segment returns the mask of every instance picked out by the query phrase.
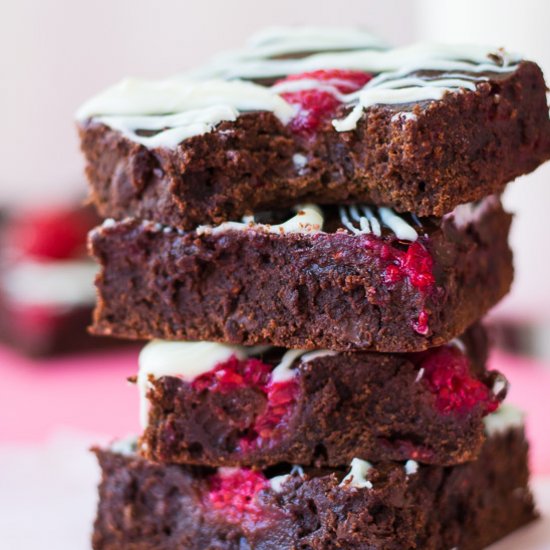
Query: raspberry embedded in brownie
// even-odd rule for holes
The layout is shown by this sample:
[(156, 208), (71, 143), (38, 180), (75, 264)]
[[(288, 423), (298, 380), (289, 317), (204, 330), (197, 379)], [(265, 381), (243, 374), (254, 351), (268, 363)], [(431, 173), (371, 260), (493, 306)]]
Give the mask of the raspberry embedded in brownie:
[(269, 488), (269, 482), (263, 473), (243, 468), (222, 468), (208, 478), (208, 505), (221, 512), (230, 522), (241, 523), (245, 518), (252, 521), (261, 519), (263, 512), (256, 499), (258, 492)]
[(436, 396), (435, 406), (443, 414), (455, 413), (460, 414), (466, 414), (479, 405), (488, 413), (494, 412), (499, 405), (499, 400), (486, 385), (471, 376), (469, 363), (467, 357), (455, 346), (444, 346), (422, 353), (419, 364), (421, 379)]
[(297, 106), (297, 112), (288, 125), (293, 132), (302, 133), (308, 135), (316, 131), (323, 122), (333, 118), (337, 108), (342, 102), (338, 93), (347, 94), (354, 92), (362, 88), (372, 78), (371, 74), (360, 71), (335, 69), (331, 70), (320, 70), (291, 75), (277, 82), (274, 88), (281, 87), (290, 82), (307, 81), (312, 81), (312, 87), (296, 91), (284, 92), (280, 94), (289, 104)]
[(291, 414), (298, 389), (296, 381), (292, 379), (280, 381), (273, 381), (273, 366), (268, 365), (253, 357), (240, 361), (235, 355), (228, 360), (218, 364), (210, 371), (201, 375), (192, 381), (191, 386), (195, 392), (219, 392), (225, 394), (229, 394), (240, 388), (251, 388), (260, 393), (265, 399), (265, 406), (262, 412), (255, 417), (253, 423), (243, 431), (238, 447), (245, 453), (255, 447), (270, 446), (276, 438), (278, 432), (285, 429), (285, 419)]
[(156, 461), (218, 466), (267, 466), (282, 462), (306, 465), (336, 466), (358, 457), (373, 460), (404, 460), (411, 458), (430, 464), (454, 464), (475, 458), (483, 441), (482, 419), (502, 401), (506, 392), (505, 379), (495, 372), (485, 370), (486, 343), (483, 329), (475, 325), (458, 342), (416, 354), (338, 353), (322, 350), (311, 352), (273, 348), (241, 348), (212, 343), (156, 342), (145, 347), (140, 357), (139, 385), (143, 410), (148, 404), (140, 450), (146, 457)]

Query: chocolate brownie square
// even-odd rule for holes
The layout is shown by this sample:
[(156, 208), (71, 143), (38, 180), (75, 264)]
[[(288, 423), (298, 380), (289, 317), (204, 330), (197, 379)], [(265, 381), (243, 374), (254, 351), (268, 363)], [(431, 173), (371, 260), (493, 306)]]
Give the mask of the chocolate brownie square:
[(365, 202), (423, 216), (442, 216), (458, 205), (502, 192), (507, 182), (529, 172), (550, 158), (550, 125), (545, 82), (540, 68), (534, 63), (495, 48), (419, 44), (388, 50), (367, 37), (351, 49), (346, 33), (329, 41), (321, 33), (310, 46), (318, 49), (302, 51), (304, 39), (280, 35), (275, 44), (254, 45), (234, 56), (230, 54), (190, 74), (152, 82), (127, 79), (86, 103), (79, 112), (79, 130), (93, 202), (103, 216), (118, 218), (133, 216), (189, 230), (200, 224), (216, 224), (254, 212), (309, 201), (321, 204)]
[(217, 227), (203, 226), (190, 233), (135, 219), (107, 223), (90, 233), (90, 248), (102, 267), (96, 282), (99, 296), (92, 329), (95, 334), (137, 339), (202, 340), (245, 345), (269, 344), (288, 348), (404, 352), (419, 351), (445, 343), (461, 334), (508, 292), (513, 276), (512, 256), (506, 240), (512, 216), (504, 212), (497, 197), (490, 197), (474, 205), (464, 205), (442, 218), (418, 218), (413, 215), (399, 216), (389, 209), (361, 206), (339, 207), (299, 207), (297, 214), (279, 211), (258, 215), (245, 223), (228, 222)]
[(337, 467), (347, 464), (355, 457), (374, 461), (414, 459), (427, 464), (451, 465), (472, 460), (478, 456), (484, 441), (483, 416), (497, 409), (506, 392), (506, 379), (495, 371), (486, 371), (487, 340), (483, 328), (477, 324), (452, 343), (423, 352), (406, 354), (387, 354), (367, 352), (341, 353), (319, 350), (308, 352), (275, 348), (248, 348), (205, 342), (183, 342), (153, 341), (140, 354), (140, 369), (137, 380), (141, 395), (142, 421), (145, 428), (138, 450), (146, 458), (159, 462), (212, 466), (267, 467), (283, 462), (321, 467)]

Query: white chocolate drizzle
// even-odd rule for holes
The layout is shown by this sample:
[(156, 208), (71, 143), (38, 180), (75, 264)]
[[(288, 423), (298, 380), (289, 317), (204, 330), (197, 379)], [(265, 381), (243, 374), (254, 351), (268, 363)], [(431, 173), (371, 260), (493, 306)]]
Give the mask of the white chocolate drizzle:
[[(299, 52), (301, 53), (321, 51), (362, 49), (363, 48), (384, 48), (385, 44), (377, 37), (362, 29), (342, 27), (325, 27), (297, 26), (295, 27), (271, 27), (257, 33), (248, 40), (246, 49), (230, 56), (234, 58), (266, 58)], [(226, 60), (225, 56), (221, 58)]]
[(289, 350), (285, 352), (279, 363), (272, 372), (271, 382), (278, 383), (290, 380), (294, 377), (294, 369), (291, 368), (296, 360), (301, 357), (301, 363), (307, 363), (322, 357), (338, 355), (338, 352), (323, 349), (310, 352), (305, 351), (307, 350)]
[(524, 425), (524, 413), (515, 406), (504, 403), (496, 411), (483, 418), (486, 434), (490, 437), (499, 434), (505, 433), (513, 429), (521, 429)]
[[(506, 73), (514, 71), (521, 58), (493, 48), (478, 46), (431, 44), (421, 43), (402, 48), (384, 49), (382, 43), (363, 31), (351, 29), (326, 29), (309, 27), (283, 28), (270, 29), (251, 39), (247, 48), (219, 56), (201, 69), (160, 81), (127, 79), (86, 102), (77, 113), (78, 120), (92, 118), (120, 132), (129, 139), (150, 148), (161, 147), (173, 148), (186, 139), (212, 131), (221, 121), (233, 121), (244, 111), (272, 111), (285, 125), (297, 111), (281, 97), (281, 93), (313, 88), (322, 89), (332, 94), (351, 109), (346, 117), (331, 121), (338, 132), (353, 130), (366, 109), (375, 105), (401, 105), (442, 99), (446, 93), (475, 90), (478, 83), (489, 79), (488, 74)], [(270, 79), (324, 69), (346, 69), (377, 74), (358, 92), (343, 94), (336, 89), (337, 82), (327, 83), (313, 79), (293, 80), (267, 87), (240, 79)], [(276, 58), (285, 54), (315, 52), (323, 49), (329, 53), (314, 53), (298, 58)]]
[(472, 72), (477, 80), (481, 72), (503, 73), (511, 71), (521, 58), (517, 55), (505, 54), (497, 48), (473, 45), (459, 45), (424, 43), (417, 43), (405, 47), (382, 50), (370, 48), (340, 52), (318, 53), (306, 57), (281, 59), (255, 58), (246, 59), (241, 55), (225, 56), (198, 70), (188, 74), (193, 77), (231, 79), (237, 78), (250, 79), (276, 78), (288, 75), (327, 69), (355, 70), (378, 74), (380, 81), (384, 81), (423, 71), (436, 71), (444, 73), (442, 78), (447, 78), (447, 73), (461, 81), (472, 80)]
[(283, 223), (277, 225), (263, 224), (256, 223), (253, 216), (248, 216), (244, 217), (242, 222), (225, 222), (218, 226), (199, 226), (196, 230), (197, 234), (217, 234), (229, 231), (241, 231), (251, 229), (255, 231), (262, 231), (270, 233), (282, 234), (289, 233), (317, 233), (322, 231), (324, 222), (323, 212), (316, 205), (301, 205), (295, 207), (296, 215)]
[(405, 472), (407, 476), (412, 475), (417, 473), (419, 466), (418, 462), (417, 462), (413, 460), (407, 460), (404, 466)]
[(411, 226), (391, 209), (386, 207), (380, 207), (378, 210), (383, 223), (392, 230), (398, 239), (414, 242), (418, 238), (418, 234), (415, 229)]
[(171, 115), (201, 109), (206, 109), (226, 104), (239, 111), (255, 111), (264, 110), (271, 111), (285, 124), (294, 114), (293, 108), (281, 98), (271, 92), (268, 88), (246, 81), (231, 81), (217, 80), (195, 81), (180, 76), (164, 80), (152, 81), (137, 79), (126, 79), (101, 93), (84, 104), (77, 112), (77, 119), (83, 120), (93, 116), (144, 116)]
[[(379, 237), (382, 235), (382, 226), (387, 227), (399, 240), (414, 242), (418, 237), (417, 231), (399, 215), (389, 208), (385, 207), (373, 207), (359, 204), (339, 206), (339, 213), (341, 224), (354, 235), (367, 234), (373, 234)], [(277, 234), (294, 233), (318, 233), (323, 231), (324, 217), (322, 210), (318, 206), (311, 204), (295, 206), (296, 215), (281, 224), (273, 225), (256, 223), (254, 216), (244, 216), (241, 222), (228, 221), (216, 226), (203, 225), (196, 228), (197, 235), (208, 234), (214, 235), (230, 231), (243, 231), (247, 230), (260, 231)]]
[[(173, 115), (143, 116), (101, 116), (96, 118), (97, 122), (102, 123), (119, 132), (130, 139), (149, 148), (164, 147), (174, 148), (187, 138), (211, 132), (216, 125), (224, 121), (233, 121), (237, 119), (239, 111), (230, 105), (218, 105), (211, 107), (191, 110)], [(148, 136), (138, 135), (137, 131), (155, 131), (154, 135)]]
[(461, 353), (465, 354), (467, 351), (467, 349), (464, 343), (460, 338), (456, 337), (449, 342), (449, 345), (451, 345), (457, 348)]
[(347, 205), (339, 207), (339, 213), (342, 224), (355, 235), (364, 234), (373, 234), (380, 237), (382, 233), (382, 225), (386, 226), (395, 234), (398, 239), (413, 242), (417, 240), (418, 236), (417, 231), (402, 218), (391, 209), (386, 207), (375, 208), (364, 205)]
[(293, 465), (290, 474), (283, 474), (269, 479), (270, 488), (277, 493), (281, 492), (283, 484), (290, 478), (296, 476), (303, 477), (304, 473), (303, 468), (297, 465)]
[[(204, 81), (191, 81), (182, 77), (156, 81), (151, 81), (136, 79), (127, 79), (101, 93), (84, 104), (77, 112), (77, 120), (83, 120), (95, 117), (96, 121), (104, 124), (120, 132), (128, 138), (147, 147), (161, 147), (174, 148), (185, 139), (212, 131), (216, 125), (223, 121), (234, 121), (241, 111), (272, 111), (284, 125), (291, 119), (295, 112), (294, 108), (267, 88), (250, 82), (214, 80)], [(144, 136), (141, 131), (156, 132), (150, 136)]]
[(367, 478), (368, 473), (372, 468), (372, 463), (356, 458), (352, 458), (350, 471), (343, 479), (340, 484), (341, 487), (347, 487), (373, 489), (373, 484)]
[(469, 225), (478, 221), (490, 210), (496, 207), (501, 202), (497, 195), (490, 195), (477, 202), (468, 203), (457, 206), (453, 211), (448, 213), (443, 216), (443, 219), (452, 219), (457, 228), (462, 229)]
[(495, 378), (492, 388), (492, 392), (494, 396), (498, 396), (508, 389), (509, 385), (508, 381), (503, 375), (499, 373)]
[(330, 350), (326, 350), (318, 350), (306, 353), (302, 356), (301, 361), (303, 363), (307, 363), (313, 361), (322, 357), (331, 356), (335, 356), (340, 353), (335, 351)]
[(417, 375), (415, 379), (415, 383), (418, 383), (423, 378), (425, 371), (424, 367), (421, 367), (418, 371)]
[(274, 383), (286, 382), (294, 377), (294, 370), (291, 368), (295, 361), (297, 359), (305, 353), (305, 350), (287, 350), (284, 354), (279, 363), (272, 372), (271, 381)]
[(138, 443), (138, 437), (135, 435), (131, 435), (126, 437), (118, 439), (112, 442), (109, 448), (111, 452), (125, 456), (131, 456), (135, 455)]
[(137, 382), (140, 398), (140, 422), (144, 429), (148, 423), (148, 406), (146, 396), (149, 386), (149, 377), (157, 379), (163, 376), (176, 376), (189, 383), (199, 376), (209, 371), (217, 364), (229, 360), (233, 355), (243, 361), (247, 356), (247, 349), (241, 346), (234, 346), (209, 342), (188, 342), (153, 340), (142, 349), (138, 359), (139, 368)]
[[(150, 378), (158, 379), (164, 376), (172, 376), (177, 377), (186, 382), (191, 382), (200, 376), (212, 370), (217, 364), (225, 362), (234, 356), (240, 360), (260, 354), (270, 349), (270, 346), (260, 346), (248, 347), (208, 342), (192, 342), (153, 340), (143, 347), (138, 360), (139, 367), (137, 382), (140, 398), (140, 422), (144, 429), (148, 423), (148, 409), (147, 392), (150, 386)], [(303, 356), (307, 362), (324, 355), (333, 355), (337, 353), (326, 350), (319, 350), (308, 353), (304, 350), (287, 350), (273, 370), (271, 376), (271, 381), (277, 383), (291, 380), (295, 376), (295, 371), (292, 367), (297, 359)]]

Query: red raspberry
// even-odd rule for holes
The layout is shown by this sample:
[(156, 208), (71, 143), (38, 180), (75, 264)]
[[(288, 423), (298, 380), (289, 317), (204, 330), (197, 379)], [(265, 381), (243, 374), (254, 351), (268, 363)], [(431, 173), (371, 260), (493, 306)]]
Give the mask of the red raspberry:
[(53, 211), (29, 212), (13, 222), (7, 230), (8, 244), (24, 255), (45, 260), (63, 260), (77, 257), (85, 254), (87, 233), (93, 226), (93, 221), (88, 213), (82, 210), (74, 211), (59, 210)]
[(241, 387), (255, 388), (266, 396), (267, 404), (265, 410), (255, 418), (254, 424), (249, 427), (247, 435), (240, 440), (240, 449), (244, 452), (269, 443), (276, 430), (283, 426), (286, 419), (289, 415), (295, 402), (298, 386), (296, 380), (274, 383), (271, 380), (272, 367), (258, 359), (252, 358), (242, 361), (233, 355), (229, 360), (217, 365), (210, 371), (198, 377), (192, 382), (192, 386), (195, 391), (213, 391), (223, 393), (229, 393)]
[[(371, 235), (365, 235), (364, 240), (365, 247), (374, 251), (378, 256), (378, 264), (377, 268), (383, 275), (383, 280), (386, 285), (391, 286), (405, 279), (422, 294), (427, 295), (433, 288), (436, 282), (433, 273), (433, 259), (427, 248), (420, 241), (412, 242), (405, 251), (382, 241), (379, 237)], [(423, 309), (419, 312), (418, 318), (413, 323), (414, 330), (420, 334), (426, 335), (429, 330), (428, 322), (429, 318), (428, 312)]]
[(269, 444), (273, 437), (276, 429), (281, 427), (290, 413), (291, 409), (294, 404), (298, 387), (295, 380), (290, 380), (285, 382), (269, 383), (262, 391), (266, 391), (267, 401), (267, 406), (264, 412), (256, 418), (248, 436), (241, 439), (240, 443), (240, 447), (243, 452)]
[(423, 309), (419, 313), (417, 320), (413, 322), (413, 327), (416, 332), (422, 335), (428, 334), (429, 328), (429, 315), (427, 311)]
[(209, 390), (226, 394), (241, 387), (261, 387), (265, 386), (270, 378), (272, 367), (255, 358), (252, 358), (245, 361), (240, 361), (236, 356), (232, 356), (230, 359), (217, 365), (210, 371), (196, 378), (192, 383), (193, 388), (197, 391)]
[[(290, 128), (295, 132), (309, 134), (315, 131), (323, 121), (331, 115), (341, 103), (337, 97), (328, 91), (319, 89), (309, 89), (293, 92), (288, 92), (281, 94), (288, 103), (299, 106), (298, 114), (290, 121)], [(308, 79), (316, 80), (336, 88), (339, 92), (347, 94), (361, 89), (372, 78), (371, 74), (359, 71), (333, 69), (335, 70), (321, 70), (291, 75), (277, 82), (277, 84)]]
[(482, 408), (485, 415), (498, 409), (499, 401), (483, 383), (471, 376), (469, 360), (463, 352), (452, 344), (424, 352), (419, 367), (423, 369), (422, 381), (436, 397), (435, 406), (443, 414), (455, 413), (466, 414), (479, 404)]
[(343, 93), (350, 93), (362, 88), (372, 79), (372, 75), (361, 71), (351, 70), (334, 69), (330, 70), (319, 70), (290, 75), (278, 82), (303, 80), (307, 79), (316, 80), (333, 86)]
[(246, 519), (256, 520), (260, 519), (262, 511), (255, 497), (262, 490), (268, 488), (269, 482), (262, 473), (244, 468), (225, 471), (222, 470), (210, 477), (209, 482), (210, 489), (208, 495), (209, 501), (213, 508), (222, 511), (225, 518), (234, 523), (238, 523)]
[(381, 246), (380, 258), (392, 263), (385, 267), (384, 278), (386, 283), (394, 283), (406, 277), (410, 281), (411, 285), (420, 290), (428, 290), (434, 285), (435, 281), (433, 274), (433, 259), (425, 247), (417, 241), (408, 246), (407, 250), (403, 251), (396, 248), (385, 245)]

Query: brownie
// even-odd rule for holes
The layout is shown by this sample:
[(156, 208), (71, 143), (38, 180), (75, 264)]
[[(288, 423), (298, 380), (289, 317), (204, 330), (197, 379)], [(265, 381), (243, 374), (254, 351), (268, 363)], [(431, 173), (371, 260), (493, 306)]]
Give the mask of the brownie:
[(220, 344), (157, 342), (149, 344), (140, 356), (139, 386), (142, 393), (142, 409), (149, 405), (146, 428), (140, 440), (140, 453), (147, 458), (159, 462), (219, 466), (267, 467), (283, 462), (322, 467), (337, 467), (347, 464), (355, 457), (376, 461), (413, 459), (428, 464), (451, 465), (476, 459), (484, 440), (482, 417), (496, 409), (506, 394), (506, 379), (497, 372), (485, 370), (487, 343), (484, 329), (476, 324), (457, 342), (415, 354), (337, 353), (320, 350), (303, 354), (300, 350), (234, 348)]
[[(95, 334), (137, 339), (202, 340), (245, 345), (268, 344), (290, 348), (400, 352), (419, 351), (442, 344), (461, 334), (508, 292), (513, 276), (512, 256), (506, 240), (512, 216), (504, 212), (497, 197), (488, 197), (476, 205), (462, 206), (442, 218), (419, 219), (415, 216), (398, 216), (386, 209), (365, 210), (365, 206), (355, 209), (305, 207), (283, 225), (275, 225), (276, 213), (255, 216), (258, 223), (223, 225), (217, 228), (203, 227), (190, 233), (135, 219), (107, 223), (90, 233), (90, 249), (102, 266), (97, 280), (98, 300), (92, 330)], [(352, 220), (359, 210), (365, 213), (358, 223)], [(373, 231), (369, 232), (367, 214), (371, 217)], [(384, 227), (384, 218), (391, 228)]]
[(488, 438), (478, 459), (462, 465), (448, 467), (419, 465), (412, 460), (406, 463), (386, 462), (374, 464), (355, 459), (350, 468), (320, 469), (293, 467), (283, 465), (262, 471), (234, 468), (207, 469), (199, 467), (157, 464), (138, 457), (128, 449), (124, 454), (110, 450), (96, 450), (102, 470), (98, 511), (93, 537), (93, 549), (100, 550), (125, 548), (129, 550), (214, 549), (325, 549), (330, 548), (396, 550), (420, 548), (424, 550), (443, 549), (480, 550), (535, 518), (534, 504), (528, 486), (527, 444), (521, 427), (513, 420), (511, 426), (497, 419), (497, 427)]
[(0, 225), (0, 341), (24, 354), (35, 357), (43, 357), (120, 345), (116, 340), (105, 338), (93, 338), (87, 331), (95, 301), (94, 277), (97, 268), (86, 254), (86, 233), (100, 221), (92, 208), (70, 205), (65, 207), (49, 207), (7, 211)]
[(87, 329), (93, 310), (93, 305), (82, 305), (69, 308), (55, 308), (39, 306), (19, 306), (6, 302), (0, 295), (0, 342), (24, 355), (35, 358), (46, 358), (68, 354), (108, 349), (128, 345), (127, 342), (105, 337), (96, 337), (88, 333)]
[[(364, 202), (389, 206), (401, 212), (441, 216), (460, 204), (502, 192), (506, 183), (532, 170), (550, 158), (550, 124), (544, 79), (540, 69), (534, 62), (512, 59), (501, 51), (469, 62), (469, 52), (449, 52), (442, 46), (427, 57), (422, 49), (416, 58), (409, 51), (402, 64), (382, 73), (337, 70), (348, 65), (349, 51), (327, 57), (325, 67), (317, 54), (307, 54), (286, 67), (275, 60), (255, 58), (218, 71), (203, 71), (207, 77), (251, 79), (263, 87), (296, 70), (322, 87), (327, 82), (341, 92), (368, 91), (378, 82), (395, 83), (399, 78), (420, 93), (436, 81), (440, 83), (458, 77), (461, 82), (440, 97), (420, 100), (383, 98), (366, 108), (354, 128), (338, 132), (331, 122), (345, 118), (358, 100), (351, 92), (344, 103), (324, 90), (279, 93), (300, 113), (289, 121), (283, 121), (270, 110), (240, 110), (235, 120), (222, 120), (170, 147), (142, 141), (155, 132), (148, 129), (147, 117), (120, 124), (100, 115), (163, 115), (185, 90), (173, 97), (162, 90), (173, 79), (138, 88), (138, 97), (159, 105), (158, 111), (132, 110), (132, 87), (140, 84), (125, 82), (84, 106), (80, 114), (79, 131), (91, 193), (90, 198), (103, 216), (117, 218), (132, 216), (190, 230), (198, 224), (223, 222), (256, 211), (308, 201), (325, 204)], [(296, 84), (296, 74), (270, 89), (275, 94), (283, 85)], [(448, 71), (432, 70), (437, 64), (450, 66)], [(224, 104), (223, 94), (217, 94), (215, 100)], [(329, 69), (311, 72), (311, 67)], [(116, 103), (104, 105), (110, 98)]]

